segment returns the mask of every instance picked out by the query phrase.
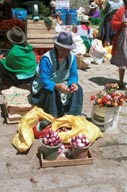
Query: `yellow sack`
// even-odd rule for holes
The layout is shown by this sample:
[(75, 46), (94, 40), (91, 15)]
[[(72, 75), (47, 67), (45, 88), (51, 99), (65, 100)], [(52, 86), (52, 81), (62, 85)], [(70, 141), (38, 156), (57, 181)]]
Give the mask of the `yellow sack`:
[(59, 132), (59, 135), (61, 139), (64, 143), (69, 143), (72, 137), (77, 135), (80, 133), (84, 134), (91, 142), (92, 143), (98, 138), (103, 137), (103, 135), (99, 128), (97, 126), (90, 122), (85, 119), (85, 117), (81, 116), (66, 115), (62, 117), (57, 119), (49, 114), (45, 113), (42, 108), (34, 107), (34, 108), (24, 115), (21, 119), (18, 126), (18, 133), (14, 136), (12, 144), (16, 147), (18, 151), (23, 152), (27, 151), (30, 148), (34, 141), (34, 135), (33, 130), (34, 126), (38, 123), (39, 120), (43, 118), (48, 120), (52, 122), (52, 130), (54, 131), (60, 128), (61, 127), (67, 127), (71, 128), (71, 130), (67, 132)]
[(12, 144), (19, 150), (17, 151), (23, 152), (27, 151), (33, 143), (34, 139), (34, 135), (33, 130), (34, 126), (38, 123), (39, 119), (41, 119), (43, 118), (48, 120), (52, 122), (53, 122), (54, 118), (54, 117), (44, 112), (43, 109), (36, 107), (34, 107), (34, 108), (24, 115), (21, 119), (18, 125), (18, 133), (14, 136)]
[(80, 134), (80, 133), (85, 135), (91, 142), (92, 144), (98, 138), (103, 137), (103, 135), (99, 128), (94, 124), (88, 121), (85, 117), (81, 116), (65, 115), (64, 116), (55, 120), (52, 124), (52, 130), (55, 131), (59, 128), (64, 126), (70, 128), (71, 128), (71, 130), (66, 132), (59, 132), (59, 135), (61, 139), (64, 143), (70, 143), (70, 141), (72, 137), (77, 135)]

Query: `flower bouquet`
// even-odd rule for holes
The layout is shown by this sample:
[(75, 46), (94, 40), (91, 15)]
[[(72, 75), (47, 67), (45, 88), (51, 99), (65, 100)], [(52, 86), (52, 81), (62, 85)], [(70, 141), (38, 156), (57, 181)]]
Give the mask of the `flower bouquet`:
[(103, 90), (101, 91), (100, 91), (94, 95), (91, 96), (90, 99), (93, 103), (93, 107), (91, 117), (92, 121), (97, 125), (102, 126), (104, 127), (100, 129), (103, 131), (107, 130), (105, 129), (113, 130), (117, 128), (117, 124), (120, 111), (122, 106), (126, 100), (126, 98), (124, 94), (117, 91), (119, 87), (117, 83), (109, 83), (105, 85)]
[(122, 106), (123, 104), (126, 100), (126, 98), (124, 94), (122, 93), (118, 93), (115, 91), (119, 88), (117, 83), (109, 83), (105, 85), (103, 91), (99, 91), (96, 95), (92, 95), (90, 99), (93, 103), (95, 105), (99, 105), (99, 107), (111, 107)]

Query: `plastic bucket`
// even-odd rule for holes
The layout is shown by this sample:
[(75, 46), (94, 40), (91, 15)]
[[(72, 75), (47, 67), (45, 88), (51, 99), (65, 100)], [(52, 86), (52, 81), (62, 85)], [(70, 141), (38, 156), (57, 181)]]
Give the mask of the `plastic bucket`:
[(58, 154), (58, 150), (61, 144), (61, 143), (57, 146), (48, 146), (43, 143), (41, 139), (40, 143), (41, 141), (40, 152), (43, 154), (44, 158), (44, 159), (52, 161), (50, 160), (54, 160), (57, 159)]
[(67, 17), (66, 24), (69, 25), (77, 24), (77, 13), (76, 9), (69, 9), (67, 13)]
[(63, 25), (66, 25), (66, 21), (67, 11), (69, 10), (65, 9), (56, 9), (56, 14), (59, 10), (61, 13), (61, 19), (63, 23)]
[(113, 107), (101, 107), (101, 108), (97, 105), (93, 105), (92, 113), (91, 116), (92, 122), (99, 126), (102, 126), (100, 127), (101, 131), (104, 131), (109, 132), (116, 131), (117, 129), (117, 127), (119, 115), (121, 108), (121, 106)]
[(88, 150), (91, 144), (90, 144), (86, 147), (81, 148), (74, 146), (72, 146), (72, 155), (74, 159), (78, 159), (87, 158), (88, 154)]
[(125, 87), (125, 95), (127, 99), (127, 84)]

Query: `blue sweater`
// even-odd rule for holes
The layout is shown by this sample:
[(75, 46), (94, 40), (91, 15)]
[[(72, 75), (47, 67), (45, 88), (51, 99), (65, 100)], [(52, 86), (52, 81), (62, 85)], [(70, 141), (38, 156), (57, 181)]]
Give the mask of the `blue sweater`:
[(67, 81), (68, 87), (73, 83), (78, 83), (78, 78), (77, 65), (76, 56), (71, 52), (68, 58), (69, 58), (69, 65), (67, 69), (66, 68), (66, 59), (65, 61), (61, 66), (60, 65), (58, 70), (57, 68), (56, 55), (54, 51), (54, 49), (52, 49), (52, 50), (43, 55), (41, 59), (39, 64), (36, 69), (36, 75), (32, 85), (32, 90), (33, 94), (34, 94), (38, 93), (41, 88), (42, 88), (46, 89), (50, 91), (54, 91), (56, 83), (61, 83)]

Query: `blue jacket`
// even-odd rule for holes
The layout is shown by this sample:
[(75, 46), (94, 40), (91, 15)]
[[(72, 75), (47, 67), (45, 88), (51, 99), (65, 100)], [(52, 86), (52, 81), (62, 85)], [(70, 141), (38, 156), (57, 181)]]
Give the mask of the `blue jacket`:
[(48, 90), (50, 91), (54, 91), (54, 90), (56, 83), (61, 83), (67, 81), (68, 87), (73, 83), (78, 83), (78, 79), (77, 64), (76, 57), (71, 51), (68, 58), (69, 60), (69, 65), (68, 69), (66, 69), (64, 64), (61, 65), (61, 68), (57, 69), (57, 60), (54, 48), (43, 55), (36, 69), (36, 73), (35, 77), (33, 81), (32, 88), (32, 93), (35, 94), (39, 92), (39, 90), (43, 88)]

